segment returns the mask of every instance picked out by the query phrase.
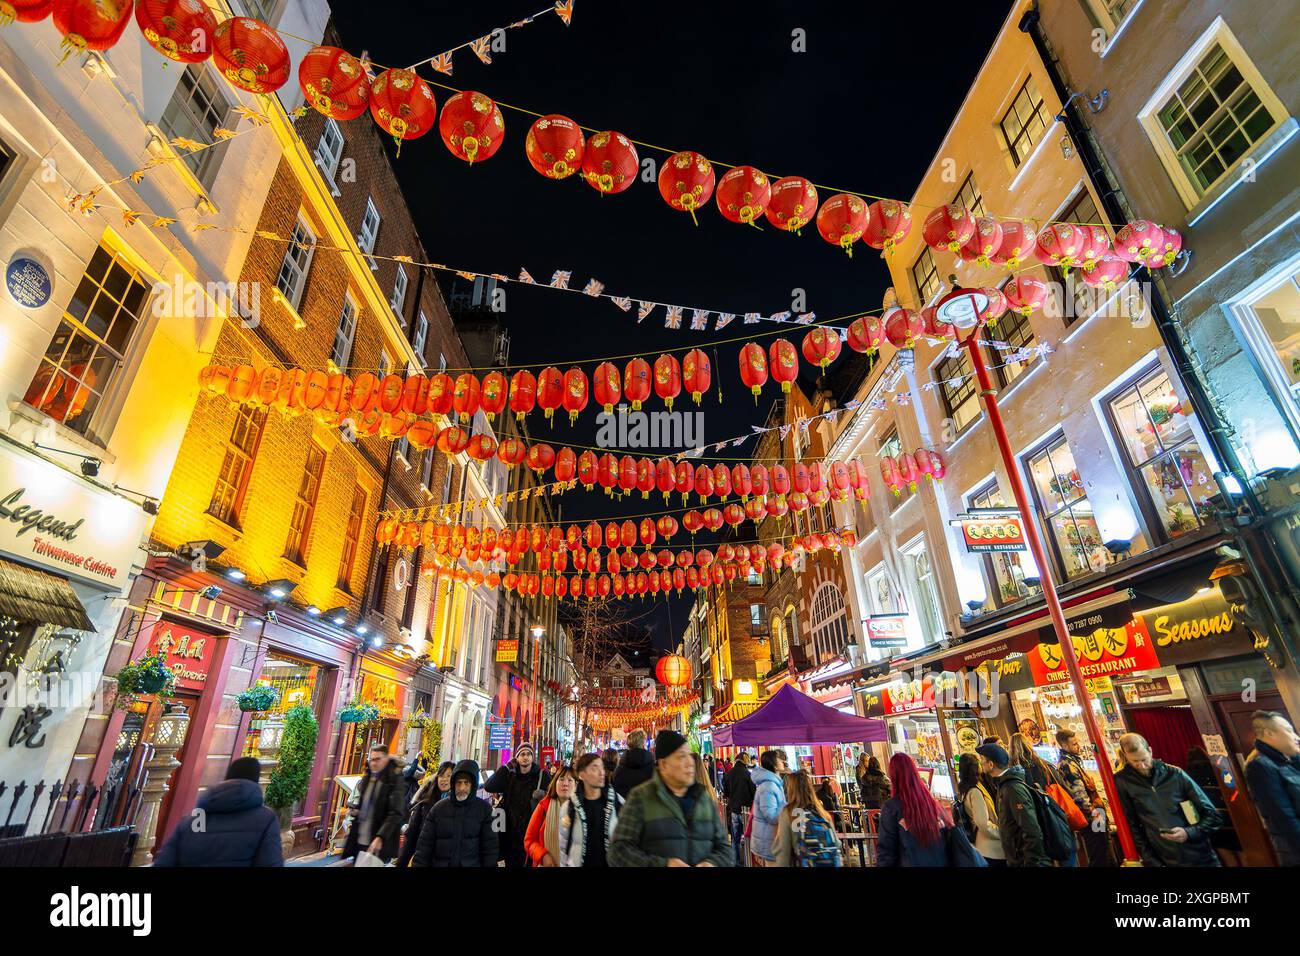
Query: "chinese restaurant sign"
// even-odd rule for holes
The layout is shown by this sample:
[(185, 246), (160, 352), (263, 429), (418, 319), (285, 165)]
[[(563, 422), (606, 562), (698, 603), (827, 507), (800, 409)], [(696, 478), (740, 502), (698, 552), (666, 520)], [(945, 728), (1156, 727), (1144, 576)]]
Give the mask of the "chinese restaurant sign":
[(155, 634), (148, 647), (148, 654), (160, 653), (164, 655), (168, 667), (176, 676), (178, 689), (202, 691), (206, 686), (218, 638), (212, 633), (196, 630), (166, 619), (160, 619), (154, 626)]
[(961, 523), (963, 536), (968, 552), (975, 553), (1026, 551), (1026, 545), (1018, 517), (1007, 517), (963, 519)]
[(1169, 666), (1249, 653), (1254, 649), (1254, 641), (1248, 630), (1242, 626), (1220, 593), (1216, 589), (1178, 603), (1143, 611), (1139, 615), (1151, 636), (1162, 665)]
[(496, 649), (495, 660), (498, 663), (515, 663), (518, 659), (518, 651), (519, 641), (514, 639), (504, 640), (498, 640)]
[[(1134, 619), (1118, 627), (1099, 627), (1090, 633), (1080, 634), (1071, 626), (1073, 644), (1084, 680), (1120, 675), (1160, 667), (1154, 645), (1142, 619)], [(1034, 685), (1041, 686), (1067, 683), (1070, 679), (1061, 645), (1055, 642), (1037, 644), (1028, 654)], [(1049, 630), (1042, 632), (1049, 640), (1055, 634)]]
[(898, 648), (907, 646), (906, 622), (907, 614), (887, 614), (885, 615), (873, 615), (866, 620), (869, 643), (872, 648)]

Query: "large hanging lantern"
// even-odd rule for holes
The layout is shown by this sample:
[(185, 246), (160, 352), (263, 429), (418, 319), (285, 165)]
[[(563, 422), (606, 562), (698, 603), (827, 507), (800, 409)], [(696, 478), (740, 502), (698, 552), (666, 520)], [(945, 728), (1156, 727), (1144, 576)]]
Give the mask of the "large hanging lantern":
[[(554, 477), (557, 482), (572, 483), (576, 477), (577, 461), (577, 456), (571, 448), (563, 447), (557, 451), (554, 466)], [(559, 528), (552, 528), (553, 532), (558, 532)]]
[(735, 494), (740, 495), (742, 499), (747, 499), (753, 491), (753, 485), (751, 473), (749, 467), (743, 463), (738, 463), (731, 468), (731, 486)]
[(478, 378), (467, 371), (456, 378), (454, 387), (453, 396), (453, 406), (463, 422), (469, 422), (478, 410), (480, 401), (480, 384)]
[(581, 165), (583, 178), (591, 187), (604, 194), (620, 193), (630, 187), (635, 180), (639, 167), (639, 159), (635, 147), (627, 137), (617, 131), (605, 131), (596, 134), (587, 142)]
[(7, 26), (15, 21), (26, 23), (39, 22), (50, 15), (55, 0), (0, 0), (0, 27)]
[(909, 233), (912, 223), (911, 213), (907, 205), (891, 200), (879, 200), (872, 203), (869, 208), (869, 219), (863, 235), (863, 240), (871, 247), (882, 251), (882, 258), (891, 255), (898, 243), (904, 240)]
[(437, 120), (437, 105), (432, 90), (426, 82), (412, 71), (394, 68), (381, 73), (375, 80), (371, 88), (370, 109), (375, 122), (397, 141), (399, 155), (402, 142), (424, 136), (433, 128)]
[(582, 164), (585, 147), (585, 140), (581, 129), (575, 121), (562, 115), (552, 114), (537, 119), (529, 129), (525, 143), (526, 156), (535, 170), (548, 178), (559, 179), (566, 178), (579, 170)]
[[(213, 39), (217, 26), (216, 18), (202, 0), (139, 0), (135, 5), (135, 20), (147, 43), (164, 56), (175, 61), (190, 63), (203, 62), (211, 56)], [(45, 3), (47, 12), (51, 4)]]
[(731, 169), (718, 180), (716, 194), (716, 203), (722, 216), (730, 222), (756, 225), (755, 220), (762, 216), (768, 205), (771, 195), (771, 180), (754, 166), (739, 166)]
[(899, 307), (893, 307), (884, 315), (884, 330), (886, 338), (898, 349), (909, 349), (914, 347), (916, 339), (924, 334), (924, 328), (920, 316), (914, 311)]
[(802, 227), (815, 218), (818, 205), (818, 192), (810, 181), (801, 176), (790, 176), (779, 179), (772, 187), (770, 200), (764, 214), (771, 224), (779, 229), (799, 233)]
[(500, 443), (497, 454), (500, 461), (507, 466), (516, 466), (523, 461), (527, 453), (527, 446), (520, 440), (516, 438), (507, 438)]
[(631, 401), (633, 410), (639, 411), (644, 401), (650, 396), (652, 378), (650, 365), (645, 359), (637, 357), (631, 360), (626, 366), (625, 373), (623, 391), (626, 398)]
[(853, 246), (863, 235), (869, 221), (869, 207), (863, 199), (855, 195), (841, 193), (833, 196), (822, 205), (816, 216), (816, 224), (819, 233), (826, 242), (840, 246), (852, 258)]
[(813, 327), (805, 336), (802, 343), (802, 352), (805, 359), (811, 364), (818, 365), (824, 372), (828, 365), (839, 356), (841, 349), (841, 343), (838, 331), (821, 327)]
[(495, 457), (498, 448), (496, 440), (490, 434), (479, 433), (472, 436), (467, 447), (467, 454), (472, 458), (480, 462), (485, 462)]
[(440, 432), (436, 443), (438, 449), (449, 457), (453, 457), (467, 449), (470, 437), (464, 430), (457, 426), (449, 426)]
[(1108, 293), (1113, 293), (1119, 284), (1127, 278), (1130, 264), (1114, 254), (1105, 254), (1091, 268), (1083, 267), (1082, 276), (1084, 283), (1093, 288), (1102, 288)]
[(1116, 235), (1114, 245), (1114, 254), (1126, 262), (1145, 265), (1153, 251), (1163, 246), (1165, 236), (1163, 227), (1149, 220), (1134, 220), (1121, 227)]
[(534, 409), (536, 403), (537, 387), (536, 377), (529, 370), (519, 370), (512, 376), (509, 388), (509, 406), (519, 420)]
[(1082, 269), (1086, 271), (1095, 267), (1098, 261), (1109, 253), (1111, 249), (1110, 239), (1104, 227), (1097, 225), (1082, 225), (1078, 227), (1083, 236), (1082, 245), (1078, 255), (1079, 264)]
[(655, 393), (665, 402), (667, 408), (671, 413), (674, 399), (681, 393), (682, 375), (681, 368), (675, 356), (666, 353), (660, 355), (656, 360), (653, 368)]
[(563, 405), (564, 397), (564, 378), (562, 374), (557, 368), (551, 366), (542, 370), (537, 379), (537, 405), (541, 407), (547, 420), (551, 419), (555, 410)]
[(848, 328), (847, 339), (849, 345), (854, 351), (873, 355), (885, 339), (883, 327), (879, 319), (874, 316), (856, 318)]
[(587, 378), (580, 368), (573, 367), (564, 374), (564, 389), (563, 406), (569, 414), (570, 425), (577, 421), (579, 413), (586, 408), (588, 401), (588, 383)]
[(1046, 283), (1031, 276), (1015, 276), (1003, 288), (1003, 293), (1013, 309), (1027, 317), (1041, 308), (1046, 301), (1050, 290)]
[(921, 310), (920, 315), (922, 327), (922, 333), (927, 339), (948, 340), (954, 340), (957, 334), (955, 326), (950, 323), (941, 322), (938, 317), (936, 306), (929, 306)]
[[(438, 373), (430, 378), (427, 396), (427, 410), (433, 415), (448, 415), (452, 409), (454, 382), (447, 373)], [(354, 381), (353, 389), (354, 407), (355, 403), (356, 389)], [(359, 376), (358, 381), (363, 377)]]
[(660, 459), (655, 464), (655, 487), (664, 497), (665, 505), (669, 502), (671, 493), (675, 490), (676, 484), (673, 463), (667, 459)]
[(798, 354), (793, 344), (781, 337), (772, 342), (770, 347), (769, 368), (773, 380), (779, 383), (783, 393), (789, 393), (793, 383), (798, 374)]
[(500, 371), (493, 371), (485, 375), (481, 383), (480, 398), (480, 406), (489, 422), (494, 421), (496, 415), (504, 411), (507, 399), (507, 388), (504, 376)]
[(998, 319), (1007, 312), (1010, 306), (1006, 296), (1000, 288), (994, 287), (986, 287), (981, 290), (988, 300), (987, 304), (979, 316), (979, 323), (991, 326), (995, 325)]
[(1001, 238), (998, 249), (988, 257), (992, 263), (1003, 265), (1014, 271), (1023, 263), (1024, 259), (1034, 251), (1037, 235), (1035, 228), (1030, 224), (1020, 220), (1001, 220), (999, 224), (1001, 229)]
[(490, 158), (500, 147), (504, 139), (504, 121), (500, 110), (489, 96), (475, 91), (461, 91), (450, 97), (444, 104), (439, 121), (439, 131), (444, 143), (453, 155), (472, 163)]
[(555, 457), (554, 449), (547, 443), (538, 443), (529, 446), (527, 457), (527, 466), (539, 474), (553, 467)]
[(133, 8), (132, 0), (54, 0), (52, 9), (54, 26), (64, 37), (61, 45), (65, 52), (63, 59), (75, 52), (98, 51), (109, 49), (117, 43), (130, 20)]
[(370, 102), (370, 81), (360, 60), (343, 49), (331, 46), (317, 46), (308, 52), (299, 64), (298, 80), (306, 102), (322, 114), (337, 121), (351, 120), (365, 112)]
[(963, 262), (972, 262), (982, 267), (988, 267), (991, 263), (991, 256), (998, 252), (1002, 243), (1002, 228), (996, 219), (986, 216), (975, 218), (975, 230), (970, 238), (961, 248), (959, 256)]
[(688, 150), (675, 153), (661, 164), (658, 179), (659, 190), (662, 197), (672, 208), (690, 213), (696, 224), (695, 211), (705, 205), (712, 196), (715, 184), (715, 174), (711, 163), (700, 153)]
[(702, 350), (692, 349), (685, 354), (682, 360), (682, 376), (685, 387), (690, 393), (693, 401), (698, 405), (701, 401), (702, 395), (709, 390), (711, 382), (711, 364), (707, 356)]
[(1077, 226), (1071, 223), (1052, 223), (1039, 232), (1036, 240), (1035, 255), (1039, 262), (1066, 270), (1079, 263), (1085, 237), (1083, 231)]
[(933, 249), (958, 254), (975, 233), (976, 225), (973, 217), (964, 207), (950, 202), (935, 209), (927, 216), (923, 226), (923, 238), (926, 244)]
[(288, 80), (291, 66), (290, 56), (286, 46), (277, 32), (262, 21), (245, 17), (236, 17), (223, 21), (216, 29), (213, 42), (213, 59), (220, 72), (233, 86), (254, 94), (267, 94), (275, 92)]
[(740, 372), (743, 383), (750, 389), (756, 400), (768, 378), (768, 370), (767, 355), (764, 349), (756, 343), (751, 342), (743, 346), (739, 355)]
[(614, 406), (618, 404), (622, 398), (621, 374), (615, 365), (609, 362), (603, 362), (593, 371), (592, 382), (592, 393), (595, 400), (603, 409), (606, 414), (612, 414)]

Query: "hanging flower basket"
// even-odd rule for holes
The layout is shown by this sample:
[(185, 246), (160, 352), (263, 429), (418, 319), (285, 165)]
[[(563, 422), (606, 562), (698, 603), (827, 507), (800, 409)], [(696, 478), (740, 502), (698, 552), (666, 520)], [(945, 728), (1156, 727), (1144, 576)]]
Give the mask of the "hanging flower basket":
[(423, 711), (418, 711), (411, 714), (406, 721), (408, 729), (423, 731), (440, 724), (437, 720), (427, 713)]
[(176, 677), (167, 665), (165, 656), (156, 653), (128, 663), (118, 673), (115, 678), (117, 685), (115, 706), (125, 707), (132, 697), (154, 695), (171, 696), (175, 689)]
[(378, 707), (372, 703), (352, 702), (342, 708), (339, 713), (338, 718), (341, 723), (367, 724), (377, 722), (380, 718), (380, 712)]
[(280, 696), (279, 692), (275, 687), (265, 684), (255, 684), (237, 696), (236, 702), (242, 712), (259, 712), (271, 710), (277, 703)]

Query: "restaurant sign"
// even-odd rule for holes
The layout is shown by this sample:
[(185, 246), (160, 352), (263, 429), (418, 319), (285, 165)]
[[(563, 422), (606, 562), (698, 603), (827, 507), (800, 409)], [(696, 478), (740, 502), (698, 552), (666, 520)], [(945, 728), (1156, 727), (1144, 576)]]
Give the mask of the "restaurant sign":
[(215, 653), (218, 636), (210, 632), (200, 631), (166, 619), (160, 619), (154, 626), (155, 635), (148, 645), (148, 654), (163, 654), (168, 668), (176, 677), (177, 689), (202, 691), (206, 687), (210, 669)]
[(968, 552), (975, 553), (1006, 552), (1025, 551), (1027, 547), (1018, 518), (1011, 516), (1003, 517), (987, 517), (965, 518), (961, 523), (963, 538)]
[(866, 620), (869, 645), (874, 648), (895, 648), (906, 647), (908, 643), (906, 628), (907, 614), (884, 614), (882, 615), (873, 615)]
[(1144, 611), (1139, 614), (1151, 636), (1162, 665), (1170, 666), (1250, 653), (1254, 650), (1254, 639), (1216, 588), (1181, 602)]
[[(1073, 645), (1084, 679), (1118, 676), (1136, 671), (1161, 667), (1152, 640), (1141, 618), (1128, 621), (1118, 627), (1102, 626), (1088, 633), (1078, 633), (1071, 627)], [(1041, 686), (1068, 683), (1070, 678), (1060, 642), (1053, 641), (1054, 631), (1041, 632), (1048, 640), (1035, 645), (1028, 654), (1034, 685)]]
[(497, 642), (495, 657), (496, 663), (516, 663), (518, 659), (518, 653), (519, 641), (515, 639), (504, 639)]

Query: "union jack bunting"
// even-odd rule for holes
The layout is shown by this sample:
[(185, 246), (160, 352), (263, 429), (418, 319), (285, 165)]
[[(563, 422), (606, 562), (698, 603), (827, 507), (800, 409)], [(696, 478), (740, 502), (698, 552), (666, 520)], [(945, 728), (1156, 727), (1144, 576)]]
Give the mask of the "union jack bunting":
[(571, 277), (571, 272), (557, 270), (554, 273), (549, 284), (552, 288), (568, 289), (568, 283)]
[(657, 303), (644, 301), (639, 301), (638, 306), (638, 322), (643, 321), (654, 309)]
[(694, 309), (692, 315), (690, 328), (695, 331), (702, 331), (707, 329), (708, 317), (710, 313), (706, 310)]
[(617, 297), (611, 297), (611, 301), (623, 311), (629, 311), (631, 307), (631, 298), (619, 296)]
[(521, 268), (519, 275), (519, 281), (530, 284), (535, 284), (535, 280), (527, 270)]
[(761, 321), (761, 313), (744, 313), (743, 324), (754, 324)]
[(567, 27), (570, 23), (573, 15), (574, 4), (575, 0), (559, 0), (555, 5), (555, 11), (558, 16)]
[(604, 284), (593, 278), (589, 280), (583, 290), (584, 294), (594, 297), (599, 297), (602, 293), (604, 289)]
[(434, 56), (430, 62), (433, 69), (438, 72), (450, 76), (453, 74), (452, 56), (450, 52), (446, 52)]
[(714, 329), (715, 331), (723, 329), (735, 319), (735, 314), (727, 313), (720, 313), (715, 323)]
[(490, 50), (491, 36), (489, 35), (476, 39), (469, 44), (471, 49), (484, 64), (491, 64), (492, 60)]
[(809, 324), (816, 319), (815, 312), (801, 313), (796, 319), (797, 324)]
[(682, 308), (678, 306), (666, 306), (667, 310), (665, 322), (665, 327), (672, 329), (680, 329), (682, 320)]

